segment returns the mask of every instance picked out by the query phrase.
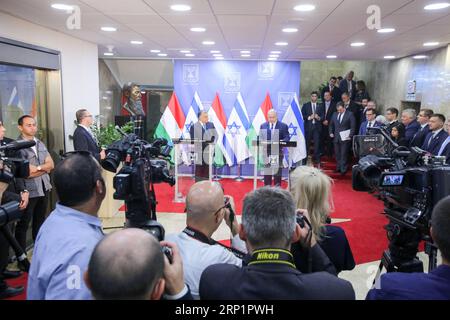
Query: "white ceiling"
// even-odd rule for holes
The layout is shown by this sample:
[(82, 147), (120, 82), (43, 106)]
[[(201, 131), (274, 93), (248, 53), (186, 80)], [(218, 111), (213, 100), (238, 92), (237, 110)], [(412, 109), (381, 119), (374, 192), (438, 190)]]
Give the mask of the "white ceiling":
[[(152, 48), (168, 54), (168, 58), (185, 58), (179, 50), (190, 49), (196, 58), (213, 58), (209, 50), (220, 50), (226, 59), (241, 59), (240, 50), (251, 50), (251, 59), (266, 59), (271, 50), (281, 50), (280, 60), (324, 59), (326, 55), (337, 55), (339, 59), (382, 59), (386, 54), (401, 57), (419, 53), (432, 49), (423, 47), (423, 42), (436, 41), (442, 46), (450, 43), (450, 8), (430, 12), (423, 9), (426, 4), (445, 0), (171, 0), (0, 0), (0, 10), (24, 19), (99, 45), (99, 56), (108, 51), (107, 46), (114, 46), (114, 57), (141, 58), (157, 58), (156, 54), (149, 53)], [(366, 27), (367, 7), (374, 4), (381, 8), (382, 27), (393, 27), (397, 32), (386, 34), (380, 34)], [(70, 30), (66, 28), (67, 13), (50, 7), (52, 3), (78, 5), (81, 10), (81, 30)], [(186, 13), (171, 11), (170, 4), (190, 4), (192, 10)], [(292, 8), (299, 4), (315, 4), (316, 10), (309, 12), (296, 12)], [(280, 31), (287, 26), (299, 28), (297, 33), (287, 34)], [(366, 42), (366, 47), (352, 48), (350, 43), (355, 41)], [(208, 30), (203, 33), (190, 32), (190, 27), (204, 27)], [(117, 32), (104, 32), (99, 29), (103, 26), (117, 27)], [(273, 44), (279, 41), (289, 42), (288, 46), (278, 47)], [(214, 46), (206, 46), (201, 43), (205, 40), (216, 41)], [(132, 45), (129, 40), (142, 40), (144, 45)]]

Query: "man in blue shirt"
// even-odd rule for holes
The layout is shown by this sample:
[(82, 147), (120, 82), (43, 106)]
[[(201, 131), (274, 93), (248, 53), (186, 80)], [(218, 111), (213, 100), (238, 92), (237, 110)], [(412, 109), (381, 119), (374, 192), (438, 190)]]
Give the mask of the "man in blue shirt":
[(450, 300), (450, 195), (440, 201), (435, 207), (432, 215), (431, 236), (441, 252), (442, 256), (442, 264), (428, 274), (424, 273), (388, 273), (383, 275), (373, 289), (370, 290), (366, 298), (369, 300), (392, 300), (396, 299), (407, 300)]
[(83, 274), (87, 269), (90, 257), (95, 246), (104, 237), (97, 213), (105, 196), (105, 184), (102, 178), (100, 164), (87, 152), (78, 152), (70, 155), (58, 164), (54, 173), (54, 184), (60, 201), (41, 227), (35, 243), (28, 281), (27, 298), (32, 300), (45, 299), (92, 299), (91, 293), (83, 281)]

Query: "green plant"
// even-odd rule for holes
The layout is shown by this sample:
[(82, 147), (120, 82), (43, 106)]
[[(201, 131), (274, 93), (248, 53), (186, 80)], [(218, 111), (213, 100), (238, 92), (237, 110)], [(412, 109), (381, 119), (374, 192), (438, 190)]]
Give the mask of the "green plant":
[[(114, 142), (120, 140), (122, 137), (120, 133), (115, 129), (115, 124), (108, 124), (105, 126), (100, 124), (99, 118), (97, 115), (93, 124), (91, 127), (92, 132), (98, 142), (100, 147), (105, 148)], [(131, 121), (120, 127), (125, 133), (133, 133), (133, 123)]]

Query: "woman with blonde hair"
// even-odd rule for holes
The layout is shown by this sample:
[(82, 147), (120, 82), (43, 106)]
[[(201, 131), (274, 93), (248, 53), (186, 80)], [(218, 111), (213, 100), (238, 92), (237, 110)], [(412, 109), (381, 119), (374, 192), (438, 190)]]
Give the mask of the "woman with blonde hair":
[[(337, 272), (344, 270), (350, 270), (354, 268), (355, 264), (353, 257), (347, 238), (343, 229), (337, 226), (329, 225), (330, 221), (329, 214), (334, 208), (331, 189), (333, 183), (332, 179), (320, 170), (316, 168), (307, 166), (299, 166), (290, 174), (290, 190), (298, 209), (307, 209), (313, 233), (316, 238), (317, 242), (328, 256), (335, 267)], [(299, 246), (294, 246), (294, 257), (298, 268), (304, 273), (307, 268), (305, 254)]]

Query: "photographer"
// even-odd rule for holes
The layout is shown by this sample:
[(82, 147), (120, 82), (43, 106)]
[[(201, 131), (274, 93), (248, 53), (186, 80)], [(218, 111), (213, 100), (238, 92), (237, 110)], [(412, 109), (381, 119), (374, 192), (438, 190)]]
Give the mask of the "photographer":
[(366, 299), (371, 300), (392, 300), (396, 299), (407, 300), (450, 300), (450, 195), (437, 203), (433, 210), (432, 216), (430, 233), (435, 243), (441, 252), (442, 258), (442, 265), (441, 265), (429, 273), (389, 273), (382, 275), (380, 279), (375, 283), (375, 287), (369, 291)]
[(204, 269), (212, 264), (223, 263), (228, 263), (238, 266), (242, 266), (242, 260), (225, 248), (211, 240), (211, 236), (219, 227), (224, 219), (227, 224), (230, 228), (233, 235), (232, 246), (242, 251), (245, 250), (245, 245), (238, 235), (240, 227), (235, 218), (232, 224), (230, 218), (230, 212), (225, 201), (229, 201), (232, 208), (234, 211), (234, 204), (231, 198), (224, 198), (223, 190), (218, 183), (207, 181), (203, 181), (195, 184), (190, 189), (186, 199), (186, 222), (187, 226), (185, 230), (179, 234), (175, 235), (168, 235), (166, 239), (177, 244), (180, 250), (184, 265), (184, 276), (194, 298), (198, 298), (199, 294), (199, 284), (201, 275)]
[[(165, 291), (164, 299), (193, 299), (183, 279), (183, 266), (177, 246), (166, 242), (158, 243), (155, 237), (142, 229), (130, 228), (111, 233), (101, 240), (95, 248), (89, 263), (88, 270), (85, 274), (85, 282), (92, 292), (93, 297), (98, 300), (159, 300)], [(170, 246), (172, 254), (172, 263), (165, 257), (161, 249), (161, 245)]]
[(79, 151), (66, 154), (66, 158), (57, 165), (54, 174), (54, 182), (59, 200), (54, 211), (49, 216), (41, 227), (35, 243), (28, 281), (27, 298), (32, 300), (43, 299), (91, 299), (91, 294), (81, 278), (87, 268), (90, 257), (94, 248), (103, 237), (101, 222), (97, 214), (106, 193), (105, 183), (101, 175), (102, 169), (94, 157), (88, 151)]
[[(0, 299), (11, 297), (22, 293), (24, 289), (22, 286), (18, 287), (8, 287), (4, 279), (18, 278), (22, 273), (19, 271), (11, 271), (6, 269), (8, 264), (9, 252), (10, 246), (7, 239), (4, 236), (2, 232), (0, 232)], [(28, 196), (29, 194), (24, 185), (20, 179), (14, 179), (8, 184), (2, 184), (2, 191), (3, 195), (0, 194), (1, 204), (7, 203), (11, 201), (16, 201), (20, 202), (19, 209), (24, 210), (28, 204)], [(6, 137), (5, 136), (6, 129), (1, 121), (0, 122), (0, 146), (3, 146), (15, 141)], [(14, 152), (8, 151), (6, 156), (15, 158), (18, 157), (18, 152)], [(3, 170), (3, 164), (0, 162), (0, 170)], [(9, 229), (10, 225), (5, 227)]]
[[(247, 266), (241, 267), (229, 264), (219, 264), (207, 267), (201, 276), (200, 285), (200, 299), (215, 299), (220, 300), (245, 299), (355, 299), (355, 293), (350, 283), (326, 272), (318, 272), (305, 275), (296, 269), (292, 255), (289, 251), (292, 243), (300, 240), (306, 246), (310, 246), (318, 260), (316, 264), (322, 264), (324, 270), (330, 263), (328, 258), (317, 244), (314, 235), (305, 223), (302, 227), (296, 223), (296, 207), (292, 197), (289, 192), (278, 188), (263, 187), (247, 194), (244, 200), (242, 223), (239, 233), (241, 239), (245, 240), (252, 257)], [(311, 236), (311, 241), (306, 240)], [(306, 218), (307, 213), (303, 212)]]

